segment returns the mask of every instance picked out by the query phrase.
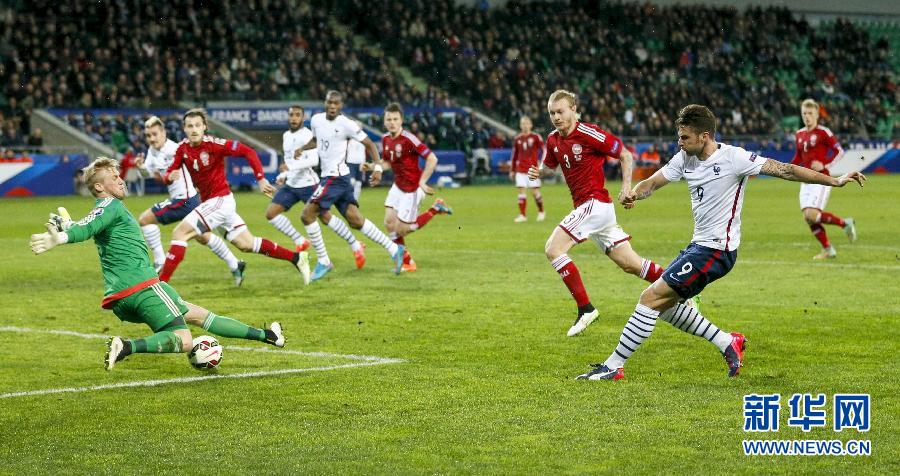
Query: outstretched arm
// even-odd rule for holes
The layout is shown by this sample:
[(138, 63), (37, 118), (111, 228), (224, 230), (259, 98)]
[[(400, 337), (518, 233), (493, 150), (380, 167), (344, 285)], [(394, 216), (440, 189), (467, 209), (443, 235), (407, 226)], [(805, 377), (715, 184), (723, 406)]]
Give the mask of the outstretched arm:
[(806, 168), (770, 159), (767, 159), (760, 170), (760, 174), (768, 175), (790, 181), (795, 181), (813, 184), (818, 184), (836, 187), (842, 187), (847, 183), (851, 181), (856, 181), (862, 187), (867, 179), (861, 172), (851, 172), (840, 177), (834, 178)]
[(664, 177), (662, 173), (662, 168), (650, 177), (638, 183), (632, 190), (627, 191), (624, 187), (620, 196), (620, 203), (627, 209), (633, 208), (636, 200), (642, 200), (648, 198), (656, 190), (668, 184), (669, 180)]
[(631, 189), (631, 182), (634, 158), (632, 153), (622, 145), (622, 150), (619, 156), (621, 162), (622, 182), (619, 198), (620, 202), (627, 196), (629, 195), (629, 189)]

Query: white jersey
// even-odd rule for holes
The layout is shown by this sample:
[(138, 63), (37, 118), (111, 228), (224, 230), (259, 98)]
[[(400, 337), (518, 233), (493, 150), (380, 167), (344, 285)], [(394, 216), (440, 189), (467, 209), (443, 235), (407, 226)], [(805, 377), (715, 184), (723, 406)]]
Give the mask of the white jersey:
[(284, 158), (288, 171), (283, 173), (286, 180), (286, 185), (293, 188), (300, 188), (317, 185), (319, 181), (319, 177), (313, 169), (318, 163), (318, 156), (317, 151), (313, 149), (302, 152), (299, 159), (294, 158), (295, 151), (301, 148), (305, 145), (313, 138), (312, 130), (302, 127), (296, 131), (285, 131), (283, 135), (283, 144)]
[(695, 156), (687, 156), (686, 152), (680, 151), (661, 170), (663, 176), (670, 182), (683, 178), (688, 182), (695, 225), (692, 242), (710, 248), (727, 251), (736, 250), (740, 244), (741, 214), (748, 176), (758, 175), (766, 159), (741, 148), (719, 143), (717, 149), (707, 160), (701, 161)]
[(349, 143), (354, 140), (361, 142), (368, 136), (357, 123), (343, 115), (339, 115), (333, 120), (327, 120), (325, 112), (314, 115), (310, 122), (311, 129), (317, 141), (317, 148), (322, 176), (344, 176), (350, 174), (346, 163), (348, 152)]
[[(142, 168), (153, 174), (165, 175), (167, 169), (173, 163), (175, 153), (180, 145), (168, 138), (160, 151), (149, 146), (144, 163)], [(182, 199), (191, 197), (197, 194), (191, 178), (185, 165), (182, 165), (182, 177), (178, 180), (174, 181), (168, 185), (168, 192), (171, 199)]]
[(356, 140), (351, 140), (348, 146), (347, 164), (361, 164), (365, 162), (366, 156), (366, 149), (365, 145), (361, 142)]

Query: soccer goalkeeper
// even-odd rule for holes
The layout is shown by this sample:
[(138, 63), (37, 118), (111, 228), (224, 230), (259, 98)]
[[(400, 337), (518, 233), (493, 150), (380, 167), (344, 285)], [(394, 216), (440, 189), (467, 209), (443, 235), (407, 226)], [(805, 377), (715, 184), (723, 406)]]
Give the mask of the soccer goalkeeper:
[(144, 239), (137, 221), (121, 202), (126, 193), (124, 182), (119, 176), (117, 161), (102, 156), (84, 169), (84, 181), (96, 200), (95, 206), (85, 218), (73, 223), (62, 208), (59, 215), (52, 214), (45, 233), (31, 235), (31, 249), (36, 254), (41, 254), (61, 244), (81, 242), (93, 237), (98, 249), (105, 286), (102, 308), (110, 309), (123, 321), (147, 324), (154, 332), (152, 336), (136, 339), (109, 338), (107, 345), (108, 349), (105, 359), (105, 368), (110, 371), (117, 362), (134, 353), (172, 353), (187, 352), (191, 349), (192, 337), (186, 323), (198, 326), (218, 336), (256, 340), (280, 347), (286, 345), (280, 324), (274, 321), (268, 329), (257, 329), (184, 301), (170, 285), (160, 281), (151, 264)]

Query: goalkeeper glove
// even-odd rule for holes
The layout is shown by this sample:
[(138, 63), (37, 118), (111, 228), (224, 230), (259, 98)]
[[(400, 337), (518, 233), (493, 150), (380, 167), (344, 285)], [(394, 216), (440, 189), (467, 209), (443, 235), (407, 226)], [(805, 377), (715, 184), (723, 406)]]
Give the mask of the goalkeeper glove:
[(35, 254), (40, 254), (68, 241), (68, 237), (66, 233), (57, 231), (56, 225), (48, 222), (45, 225), (48, 231), (44, 233), (36, 234), (31, 235), (30, 245), (32, 250)]
[(68, 230), (73, 224), (70, 215), (64, 207), (58, 207), (58, 214), (50, 213), (50, 223), (53, 224), (58, 232), (64, 232)]

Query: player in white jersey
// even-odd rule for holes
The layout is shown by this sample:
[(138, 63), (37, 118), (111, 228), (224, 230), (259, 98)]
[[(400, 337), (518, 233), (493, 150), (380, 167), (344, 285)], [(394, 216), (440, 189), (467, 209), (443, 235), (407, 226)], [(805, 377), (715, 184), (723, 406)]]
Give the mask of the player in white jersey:
[(692, 241), (666, 269), (661, 277), (643, 292), (633, 314), (626, 324), (615, 350), (604, 363), (592, 365), (594, 369), (576, 378), (594, 380), (618, 380), (624, 378), (623, 364), (645, 339), (651, 335), (659, 318), (688, 333), (705, 338), (716, 345), (725, 358), (729, 377), (737, 376), (742, 366), (745, 336), (722, 331), (684, 301), (698, 294), (705, 286), (727, 274), (735, 263), (740, 242), (741, 214), (746, 185), (750, 176), (764, 174), (787, 180), (841, 187), (853, 180), (862, 186), (867, 177), (857, 171), (834, 178), (809, 169), (764, 158), (740, 148), (718, 143), (714, 140), (716, 119), (707, 107), (694, 104), (681, 109), (676, 122), (680, 150), (669, 163), (649, 178), (639, 183), (620, 199), (625, 208), (632, 208), (637, 200), (647, 199), (655, 190), (683, 177), (688, 183), (695, 225)]
[(364, 173), (360, 166), (365, 162), (366, 152), (366, 148), (361, 142), (355, 141), (351, 141), (348, 145), (347, 163), (350, 170), (350, 176), (354, 197), (357, 201), (361, 194), (361, 190), (364, 178)]
[(354, 198), (349, 169), (346, 161), (350, 142), (359, 141), (365, 146), (374, 163), (370, 184), (374, 186), (380, 182), (383, 168), (377, 148), (358, 124), (340, 113), (343, 105), (341, 92), (332, 90), (327, 93), (325, 103), (325, 112), (314, 115), (310, 122), (313, 138), (302, 150), (318, 149), (321, 175), (321, 182), (310, 200), (305, 206), (302, 217), (310, 240), (317, 253), (317, 265), (312, 275), (312, 280), (318, 280), (325, 276), (333, 267), (326, 250), (316, 218), (320, 216), (325, 219), (324, 213), (334, 205), (352, 228), (359, 230), (367, 237), (385, 248), (393, 260), (395, 274), (399, 274), (402, 268), (404, 247), (391, 241), (386, 234), (360, 213), (358, 201)]
[[(281, 172), (275, 182), (282, 186), (273, 198), (266, 212), (266, 218), (274, 227), (288, 236), (294, 241), (298, 252), (307, 250), (311, 243), (297, 231), (284, 213), (298, 202), (307, 203), (312, 196), (320, 180), (314, 168), (319, 163), (317, 150), (301, 150), (313, 137), (312, 131), (303, 126), (305, 112), (301, 105), (294, 105), (289, 108), (289, 130), (283, 134), (284, 163), (280, 167)], [(338, 235), (347, 240), (355, 259), (358, 268), (362, 268), (366, 262), (363, 246), (352, 234), (345, 223), (327, 212), (321, 216), (321, 220), (331, 227)]]
[[(139, 223), (153, 255), (154, 266), (157, 272), (161, 270), (166, 259), (161, 240), (161, 233), (158, 225), (179, 222), (202, 202), (187, 171), (183, 169), (182, 178), (174, 181), (168, 185), (169, 198), (154, 205), (141, 213), (139, 217)], [(140, 156), (135, 162), (142, 174), (151, 176), (164, 183), (163, 176), (173, 161), (178, 144), (167, 138), (165, 126), (159, 117), (153, 116), (144, 122), (144, 134), (149, 147), (145, 158)], [(238, 286), (244, 281), (245, 261), (239, 261), (221, 238), (211, 232), (206, 232), (196, 239), (206, 245), (228, 265)]]

